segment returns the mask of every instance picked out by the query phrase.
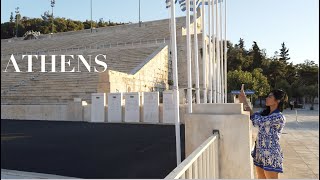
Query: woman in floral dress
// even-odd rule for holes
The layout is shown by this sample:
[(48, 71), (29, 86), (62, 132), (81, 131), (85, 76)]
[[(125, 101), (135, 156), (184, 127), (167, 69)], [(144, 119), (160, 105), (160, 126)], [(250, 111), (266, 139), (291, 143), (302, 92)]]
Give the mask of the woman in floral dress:
[(252, 108), (249, 106), (243, 89), (242, 89), (239, 97), (240, 103), (244, 103), (245, 110), (250, 111), (250, 118), (254, 127), (258, 127), (259, 129), (254, 149), (251, 154), (253, 158), (254, 165), (256, 166), (256, 171), (259, 179), (278, 179), (278, 174), (283, 172), (283, 154), (282, 150), (280, 146), (280, 138), (283, 128), (285, 124), (285, 118), (282, 113), (284, 106), (288, 99), (286, 93), (281, 90), (274, 90), (270, 92), (266, 99), (266, 108), (262, 111), (257, 112), (253, 113)]

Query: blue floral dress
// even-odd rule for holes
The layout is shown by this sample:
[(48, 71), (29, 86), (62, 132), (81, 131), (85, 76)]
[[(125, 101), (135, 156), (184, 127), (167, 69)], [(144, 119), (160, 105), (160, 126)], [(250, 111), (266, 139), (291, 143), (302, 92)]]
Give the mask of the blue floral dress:
[(259, 111), (250, 116), (252, 122), (254, 127), (258, 127), (259, 129), (254, 149), (251, 154), (254, 164), (259, 167), (267, 171), (272, 171), (276, 172), (283, 173), (283, 154), (282, 150), (280, 146), (280, 136), (285, 123), (285, 118), (281, 112), (277, 109), (270, 114), (266, 116), (261, 116)]

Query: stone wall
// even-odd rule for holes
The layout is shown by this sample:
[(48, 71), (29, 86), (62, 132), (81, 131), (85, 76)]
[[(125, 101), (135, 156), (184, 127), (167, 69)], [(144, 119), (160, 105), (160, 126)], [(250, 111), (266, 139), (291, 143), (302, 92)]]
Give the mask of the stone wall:
[(5, 119), (26, 120), (41, 120), (60, 121), (64, 121), (68, 120), (68, 110), (72, 111), (68, 107), (68, 105), (1, 105), (1, 119)]
[[(79, 102), (71, 102), (67, 104), (53, 105), (1, 105), (1, 119), (26, 120), (35, 120), (56, 121), (78, 121), (91, 122), (91, 104), (83, 105)], [(187, 111), (187, 106), (181, 104), (179, 108), (180, 117), (180, 121), (182, 124), (184, 123)], [(159, 104), (159, 122), (154, 124), (165, 124), (163, 121), (163, 104)], [(139, 108), (141, 109), (140, 114), (140, 121), (137, 123), (143, 123), (143, 105)], [(105, 122), (109, 122), (108, 119), (108, 106), (105, 106)], [(124, 124), (124, 115), (125, 117), (124, 105), (122, 108), (122, 121)], [(172, 121), (167, 123), (166, 124), (175, 124), (174, 117), (172, 117)], [(145, 124), (150, 124), (149, 122)]]
[(163, 91), (168, 89), (168, 45), (160, 49), (150, 56), (151, 57), (141, 64), (140, 68), (133, 70), (132, 74), (128, 74), (114, 71), (110, 70), (108, 74), (108, 78), (105, 79), (109, 81), (110, 87), (105, 91), (106, 93), (113, 92), (142, 92)]

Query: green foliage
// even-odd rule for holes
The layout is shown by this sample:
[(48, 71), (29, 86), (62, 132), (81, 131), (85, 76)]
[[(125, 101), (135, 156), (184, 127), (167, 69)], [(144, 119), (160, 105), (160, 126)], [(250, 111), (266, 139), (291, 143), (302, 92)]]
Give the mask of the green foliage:
[(315, 85), (311, 85), (307, 86), (304, 88), (305, 94), (306, 97), (309, 98), (312, 106), (312, 108), (314, 104), (314, 100), (318, 95), (318, 84), (313, 84)]
[(284, 79), (280, 79), (280, 80), (276, 82), (275, 87), (275, 89), (280, 89), (284, 90), (287, 94), (290, 99), (292, 96), (292, 92), (291, 85)]
[(251, 71), (256, 68), (261, 68), (262, 65), (265, 57), (264, 58), (263, 54), (260, 49), (257, 43), (257, 42), (254, 41), (252, 47), (252, 48), (249, 52), (249, 56), (253, 57), (252, 58), (252, 65), (248, 67), (247, 71)]
[(252, 57), (248, 56), (248, 52), (245, 50), (244, 45), (244, 40), (240, 38), (239, 43), (240, 44), (235, 44), (234, 48), (230, 42), (227, 43), (228, 52), (227, 54), (228, 58), (227, 65), (228, 71), (241, 70), (248, 70), (251, 65), (253, 61)]
[(1, 25), (1, 39), (4, 39), (9, 38), (14, 36), (15, 32), (15, 23), (13, 22), (7, 22), (2, 24)]
[[(15, 19), (13, 19), (13, 13), (11, 13), (10, 22), (5, 22), (1, 24), (1, 39), (13, 38), (16, 34), (16, 28), (18, 23), (18, 37), (22, 37), (26, 32), (31, 30), (38, 31), (42, 34), (47, 34), (52, 32), (52, 20), (54, 25), (53, 24), (54, 33), (60, 32), (75, 31), (86, 29), (91, 29), (91, 21), (87, 20), (83, 22), (59, 17), (52, 18), (52, 16), (48, 11), (43, 13), (40, 18), (33, 18), (23, 17), (19, 14), (15, 16)], [(101, 18), (98, 23), (92, 20), (92, 27), (94, 28), (112, 26), (119, 25), (125, 23), (115, 23), (110, 21), (106, 22)]]
[(227, 75), (228, 87), (227, 89), (232, 90), (238, 90), (240, 89), (242, 84), (245, 84), (245, 89), (248, 90), (253, 90), (253, 78), (251, 73), (249, 72), (244, 71), (240, 70), (236, 70), (232, 71), (229, 71)]
[(315, 61), (305, 60), (305, 62), (297, 65), (297, 75), (298, 77), (301, 81), (301, 85), (307, 86), (309, 85), (313, 85), (318, 83), (318, 79), (319, 69), (318, 65), (313, 62)]
[(252, 73), (254, 84), (253, 90), (254, 89), (256, 93), (255, 94), (259, 97), (265, 96), (266, 94), (270, 92), (270, 85), (269, 85), (267, 77), (262, 74), (262, 71), (264, 71), (260, 68), (255, 68)]
[(277, 60), (272, 60), (269, 65), (266, 69), (266, 74), (269, 80), (270, 84), (272, 88), (275, 88), (276, 84), (276, 82), (280, 80), (285, 78), (286, 68), (286, 64), (281, 61), (276, 59)]
[(264, 96), (268, 93), (270, 92), (270, 87), (268, 83), (267, 78), (261, 73), (263, 69), (256, 68), (252, 73), (245, 71), (240, 70), (230, 71), (228, 73), (228, 89), (233, 90), (237, 90), (241, 88), (241, 84), (245, 84), (245, 89), (248, 90), (253, 90), (257, 93), (252, 97), (258, 98), (256, 97)]
[(272, 89), (280, 88), (286, 91), (290, 99), (293, 98), (300, 99), (303, 97), (307, 97), (310, 99), (314, 98), (313, 96), (318, 88), (318, 80), (319, 66), (313, 61), (307, 60), (303, 63), (296, 65), (286, 62), (290, 59), (289, 54), (289, 49), (282, 42), (279, 54), (276, 50), (273, 57), (266, 57), (266, 50), (259, 47), (257, 42), (253, 42), (252, 48), (249, 51), (245, 49), (244, 41), (241, 37), (238, 44), (233, 45), (230, 41), (227, 45), (228, 49), (228, 89), (233, 90), (240, 89), (242, 83), (246, 84), (246, 89), (251, 89), (256, 91), (255, 97), (262, 97)]
[(11, 12), (10, 17), (10, 21), (8, 22), (12, 23), (13, 21), (13, 12)]
[(297, 76), (297, 70), (296, 66), (293, 65), (293, 63), (291, 63), (287, 65), (285, 71), (285, 78), (288, 83), (291, 84), (298, 79)]
[(289, 51), (289, 49), (287, 49), (284, 42), (281, 44), (282, 48), (280, 50), (280, 56), (279, 60), (285, 63), (287, 63), (287, 62), (290, 58), (288, 53)]

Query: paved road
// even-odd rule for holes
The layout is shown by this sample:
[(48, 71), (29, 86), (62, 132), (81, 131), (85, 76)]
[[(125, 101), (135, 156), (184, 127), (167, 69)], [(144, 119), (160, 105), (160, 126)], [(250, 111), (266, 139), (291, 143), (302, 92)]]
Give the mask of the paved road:
[[(1, 120), (1, 169), (15, 170), (50, 174), (80, 178), (88, 178), (92, 179), (99, 178), (119, 178), (124, 179), (128, 178), (133, 179), (146, 178), (150, 179), (157, 178), (163, 178), (175, 168), (176, 164), (175, 137), (175, 130), (173, 125), (145, 125), (123, 124), (99, 124), (80, 122), (65, 122)], [(184, 125), (181, 128), (182, 142), (184, 142)], [(182, 148), (182, 154), (184, 154), (184, 148)]]
[(284, 112), (287, 121), (286, 125), (284, 129), (284, 133), (281, 140), (281, 144), (283, 148), (284, 154), (284, 164), (285, 172), (279, 177), (288, 179), (293, 178), (308, 178), (319, 179), (319, 115), (319, 111), (301, 110), (297, 110), (297, 118), (295, 112), (295, 111), (288, 110)]

